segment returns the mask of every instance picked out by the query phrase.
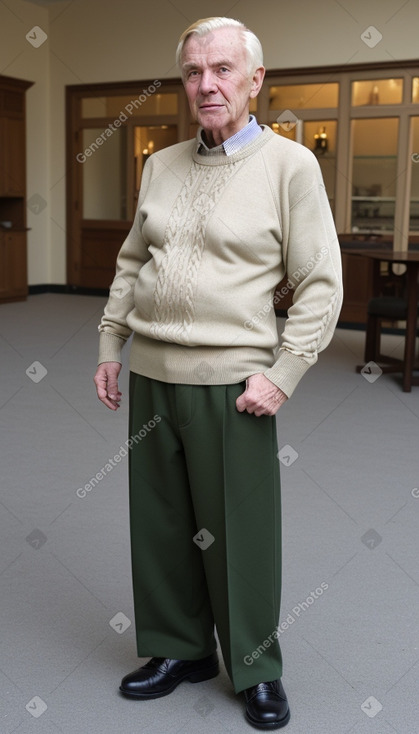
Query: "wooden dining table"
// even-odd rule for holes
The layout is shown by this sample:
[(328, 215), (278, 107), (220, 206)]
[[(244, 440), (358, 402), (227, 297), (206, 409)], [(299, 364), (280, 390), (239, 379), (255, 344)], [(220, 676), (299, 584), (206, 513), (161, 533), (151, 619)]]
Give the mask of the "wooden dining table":
[[(413, 385), (419, 385), (419, 376), (414, 376), (416, 339), (417, 331), (417, 322), (419, 291), (418, 279), (419, 271), (419, 250), (396, 251), (366, 247), (354, 249), (342, 247), (342, 252), (348, 255), (354, 255), (366, 257), (373, 260), (373, 282), (377, 282), (380, 268), (380, 262), (386, 262), (392, 264), (401, 264), (406, 266), (407, 290), (407, 313), (404, 358), (400, 362), (399, 366), (393, 364), (392, 371), (400, 371), (403, 375), (403, 392), (410, 392)], [(373, 296), (378, 295), (373, 292)]]

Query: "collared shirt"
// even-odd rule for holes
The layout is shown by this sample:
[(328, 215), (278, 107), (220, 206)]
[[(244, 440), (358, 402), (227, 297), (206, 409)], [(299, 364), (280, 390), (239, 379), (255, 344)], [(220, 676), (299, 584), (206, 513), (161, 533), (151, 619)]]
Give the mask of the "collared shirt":
[(246, 145), (253, 141), (258, 135), (262, 133), (262, 129), (259, 125), (254, 115), (250, 115), (248, 123), (236, 133), (221, 144), (212, 148), (208, 148), (202, 136), (203, 128), (200, 128), (198, 132), (198, 153), (205, 155), (217, 155), (221, 154), (232, 155), (238, 152)]

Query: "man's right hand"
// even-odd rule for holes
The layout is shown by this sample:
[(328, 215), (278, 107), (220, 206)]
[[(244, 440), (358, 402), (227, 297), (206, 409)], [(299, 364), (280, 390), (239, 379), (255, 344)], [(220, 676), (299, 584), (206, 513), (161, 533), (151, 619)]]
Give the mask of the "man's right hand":
[(120, 403), (122, 395), (118, 388), (118, 378), (122, 365), (118, 362), (104, 362), (99, 365), (94, 376), (94, 380), (98, 397), (106, 406), (112, 410), (116, 410), (120, 407)]

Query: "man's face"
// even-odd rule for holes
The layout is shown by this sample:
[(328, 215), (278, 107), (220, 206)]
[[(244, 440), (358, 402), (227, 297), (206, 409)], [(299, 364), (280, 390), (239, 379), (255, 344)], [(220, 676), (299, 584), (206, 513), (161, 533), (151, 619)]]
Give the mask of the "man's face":
[(233, 27), (224, 27), (211, 32), (202, 37), (192, 34), (185, 42), (181, 60), (182, 76), (192, 115), (204, 129), (209, 143), (216, 146), (230, 137), (247, 124), (249, 115), (249, 100), (257, 95), (262, 84), (265, 68), (259, 67), (253, 74), (249, 74), (248, 59), (240, 30)]

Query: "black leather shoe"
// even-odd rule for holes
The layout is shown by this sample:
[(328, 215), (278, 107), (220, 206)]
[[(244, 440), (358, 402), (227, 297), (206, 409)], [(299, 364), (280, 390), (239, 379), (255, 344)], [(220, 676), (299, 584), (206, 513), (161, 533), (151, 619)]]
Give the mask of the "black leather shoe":
[(156, 698), (169, 694), (184, 680), (188, 680), (193, 683), (200, 682), (215, 677), (219, 672), (218, 654), (214, 652), (208, 657), (194, 661), (188, 661), (154, 657), (146, 664), (132, 673), (124, 677), (121, 682), (120, 690), (124, 695), (144, 700)]
[(290, 711), (286, 695), (280, 679), (270, 682), (262, 683), (244, 690), (246, 702), (246, 718), (249, 723), (255, 727), (261, 729), (273, 729), (280, 728), (286, 725), (290, 718)]

